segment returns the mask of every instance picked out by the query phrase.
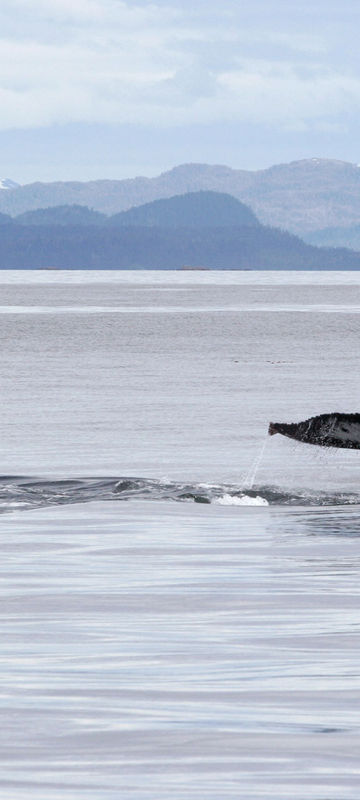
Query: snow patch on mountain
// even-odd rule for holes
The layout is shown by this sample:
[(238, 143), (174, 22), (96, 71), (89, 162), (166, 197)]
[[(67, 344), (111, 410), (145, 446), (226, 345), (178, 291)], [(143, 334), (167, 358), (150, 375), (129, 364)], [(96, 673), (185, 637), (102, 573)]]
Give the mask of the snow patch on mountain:
[(0, 189), (7, 190), (9, 190), (19, 188), (20, 184), (16, 183), (10, 179), (6, 178), (4, 179), (0, 179)]

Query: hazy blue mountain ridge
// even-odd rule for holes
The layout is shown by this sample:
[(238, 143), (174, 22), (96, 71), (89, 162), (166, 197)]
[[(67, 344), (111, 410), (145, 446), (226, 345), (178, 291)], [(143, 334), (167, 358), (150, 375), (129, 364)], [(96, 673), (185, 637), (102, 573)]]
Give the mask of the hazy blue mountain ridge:
[(332, 227), (305, 233), (303, 238), (307, 242), (316, 246), (339, 247), (351, 248), (349, 249), (360, 251), (360, 223), (359, 225), (347, 227)]
[(222, 227), (229, 227), (238, 225), (253, 226), (258, 226), (259, 222), (251, 209), (240, 201), (228, 194), (205, 190), (175, 196), (168, 199), (160, 199), (112, 216), (108, 220), (109, 224), (126, 226), (130, 225), (168, 227), (207, 227), (211, 226)]
[(53, 207), (26, 212), (14, 218), (3, 214), (4, 219), (27, 225), (121, 225), (126, 226), (130, 225), (170, 227), (199, 227), (210, 226), (259, 225), (258, 220), (250, 208), (232, 196), (215, 192), (200, 191), (177, 196), (152, 202), (109, 217), (101, 213), (79, 205), (69, 205)]
[(13, 269), (54, 267), (64, 269), (116, 269), (139, 268), (166, 269), (181, 268), (185, 265), (221, 269), (360, 269), (360, 254), (347, 250), (319, 248), (306, 244), (296, 236), (279, 230), (261, 226), (250, 226), (195, 228), (179, 228), (148, 226), (38, 226), (27, 226), (14, 224), (0, 226), (0, 269)]
[[(77, 205), (42, 210), (21, 216), (20, 221), (7, 218), (0, 228), (0, 268), (40, 268), (44, 267), (97, 269), (136, 268), (171, 269), (187, 265), (223, 269), (271, 269), (360, 268), (360, 253), (354, 253), (349, 250), (320, 249), (305, 243), (299, 238), (287, 232), (261, 225), (248, 207), (231, 196), (213, 192), (196, 192), (147, 204), (111, 218), (101, 217), (88, 209)], [(37, 220), (36, 224), (24, 224), (24, 218), (30, 220)], [(52, 220), (52, 224), (45, 224), (45, 219)]]
[(86, 182), (70, 182), (36, 183), (0, 192), (0, 211), (16, 216), (26, 211), (53, 206), (78, 204), (85, 206), (109, 215), (159, 199), (196, 191), (207, 190), (230, 194), (250, 206), (261, 222), (301, 234), (329, 227), (348, 227), (360, 223), (360, 169), (357, 164), (325, 159), (307, 159), (256, 171), (236, 170), (229, 167), (203, 164), (191, 164), (181, 165), (153, 178), (140, 177), (123, 180), (102, 180)]
[(20, 224), (29, 225), (60, 225), (64, 226), (71, 225), (95, 225), (105, 223), (108, 219), (106, 215), (88, 208), (89, 207), (73, 204), (46, 208), (25, 212), (17, 216), (14, 221)]
[(14, 220), (11, 216), (6, 214), (0, 213), (0, 225), (10, 225), (14, 224)]

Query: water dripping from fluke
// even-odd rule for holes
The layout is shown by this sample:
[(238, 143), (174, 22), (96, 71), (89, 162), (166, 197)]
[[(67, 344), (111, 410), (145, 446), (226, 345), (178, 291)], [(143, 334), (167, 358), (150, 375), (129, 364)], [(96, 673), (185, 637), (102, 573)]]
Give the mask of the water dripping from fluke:
[(264, 457), (266, 447), (268, 438), (267, 433), (261, 445), (260, 449), (250, 467), (242, 483), (241, 489), (242, 495), (236, 500), (236, 498), (226, 495), (223, 499), (216, 502), (226, 505), (226, 504), (267, 506), (269, 504), (266, 498), (260, 495), (252, 496), (252, 493), (256, 477)]

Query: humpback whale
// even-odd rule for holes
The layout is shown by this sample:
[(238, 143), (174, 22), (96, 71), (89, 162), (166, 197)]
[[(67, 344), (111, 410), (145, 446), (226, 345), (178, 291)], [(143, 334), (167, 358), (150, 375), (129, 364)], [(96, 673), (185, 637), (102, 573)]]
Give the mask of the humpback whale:
[(320, 446), (353, 449), (360, 449), (360, 413), (349, 414), (333, 412), (329, 414), (322, 414), (298, 423), (270, 423), (268, 431), (269, 435), (274, 435), (278, 433), (301, 442)]

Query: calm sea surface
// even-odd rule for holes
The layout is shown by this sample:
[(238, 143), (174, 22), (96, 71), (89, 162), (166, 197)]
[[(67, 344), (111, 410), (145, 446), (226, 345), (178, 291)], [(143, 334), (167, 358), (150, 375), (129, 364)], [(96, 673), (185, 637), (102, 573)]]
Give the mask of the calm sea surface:
[(295, 422), (320, 412), (360, 411), (360, 273), (146, 272), (7, 272), (0, 274), (0, 387), (1, 409), (0, 532), (0, 635), (0, 793), (4, 800), (330, 800), (359, 800), (360, 772), (360, 452), (323, 450), (266, 435), (269, 421)]

